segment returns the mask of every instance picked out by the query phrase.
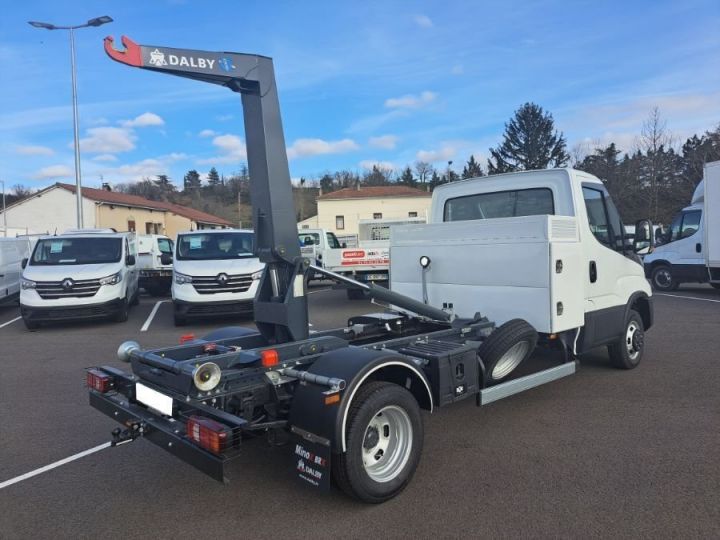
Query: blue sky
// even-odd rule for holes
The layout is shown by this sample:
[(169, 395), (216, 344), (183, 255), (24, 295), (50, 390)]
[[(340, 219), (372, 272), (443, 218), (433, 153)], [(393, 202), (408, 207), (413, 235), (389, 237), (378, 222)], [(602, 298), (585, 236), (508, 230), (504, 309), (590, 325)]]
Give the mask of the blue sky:
[(68, 32), (34, 29), (26, 21), (39, 20), (61, 25), (81, 23), (95, 16), (110, 15), (116, 22), (76, 32), (83, 183), (95, 187), (104, 181), (125, 182), (164, 173), (179, 185), (187, 169), (207, 172), (212, 165), (226, 175), (238, 170), (244, 161), (242, 114), (238, 95), (219, 87), (122, 66), (110, 60), (103, 51), (102, 38), (125, 34), (139, 44), (263, 54), (274, 57), (292, 177), (318, 178), (324, 171), (345, 168), (361, 171), (375, 162), (398, 168), (422, 158), (443, 169), (451, 159), (457, 169), (473, 153), (484, 163), (490, 147), (499, 143), (504, 124), (524, 101), (534, 101), (553, 113), (557, 128), (565, 133), (570, 145), (614, 141), (628, 151), (652, 107), (657, 106), (678, 139), (717, 126), (720, 116), (720, 2), (713, 0), (605, 2), (591, 1), (462, 2), (342, 1), (273, 2), (176, 0), (64, 2), (27, 0), (5, 4), (0, 22), (0, 104), (0, 180), (36, 187), (74, 178)]

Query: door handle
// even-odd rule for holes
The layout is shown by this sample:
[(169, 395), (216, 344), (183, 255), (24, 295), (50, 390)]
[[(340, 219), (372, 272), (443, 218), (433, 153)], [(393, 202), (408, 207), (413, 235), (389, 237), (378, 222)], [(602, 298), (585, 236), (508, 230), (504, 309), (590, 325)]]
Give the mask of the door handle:
[(702, 251), (702, 247), (701, 243), (696, 243), (695, 249), (697, 253), (701, 253)]
[(597, 269), (596, 262), (594, 261), (590, 261), (589, 266), (589, 272), (590, 282), (594, 284), (597, 280)]

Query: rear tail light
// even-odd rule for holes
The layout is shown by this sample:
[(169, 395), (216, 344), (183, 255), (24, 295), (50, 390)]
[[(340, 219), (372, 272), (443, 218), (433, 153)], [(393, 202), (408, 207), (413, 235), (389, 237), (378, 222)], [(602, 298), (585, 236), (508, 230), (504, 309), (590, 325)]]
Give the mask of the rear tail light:
[(180, 344), (184, 344), (195, 340), (196, 338), (194, 334), (192, 333), (188, 333), (190, 334), (185, 334), (181, 336), (179, 342)]
[(277, 350), (273, 349), (267, 349), (262, 351), (261, 352), (261, 365), (264, 367), (271, 367), (279, 363), (279, 355)]
[(100, 370), (96, 369), (89, 369), (86, 373), (86, 383), (88, 387), (102, 393), (105, 393), (112, 389), (114, 385), (112, 377)]
[(208, 418), (193, 415), (188, 418), (186, 429), (187, 435), (191, 440), (203, 448), (219, 455), (225, 448), (230, 438), (230, 428), (223, 424)]

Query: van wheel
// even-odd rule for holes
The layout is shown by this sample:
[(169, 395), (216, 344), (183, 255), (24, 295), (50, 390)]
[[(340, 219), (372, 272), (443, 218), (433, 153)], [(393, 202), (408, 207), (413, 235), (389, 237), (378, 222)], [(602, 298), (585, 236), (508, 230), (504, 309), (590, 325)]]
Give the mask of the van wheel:
[(138, 288), (135, 293), (130, 302), (130, 306), (135, 306), (139, 305), (140, 301), (140, 293), (139, 288)]
[(348, 288), (347, 290), (346, 288), (347, 298), (350, 300), (363, 300), (365, 297), (365, 291), (361, 289)]
[(493, 331), (483, 342), (478, 350), (478, 354), (485, 368), (486, 376), (486, 382), (497, 383), (509, 376), (511, 372), (530, 356), (536, 346), (538, 339), (538, 333), (529, 323), (522, 319), (514, 319), (505, 323)]
[(129, 315), (129, 303), (127, 297), (122, 301), (118, 312), (114, 316), (113, 320), (116, 322), (127, 322)]
[(651, 283), (653, 288), (660, 291), (673, 291), (678, 288), (678, 284), (674, 277), (670, 265), (662, 264), (654, 267), (651, 273)]
[(421, 455), (424, 435), (422, 420), (418, 403), (407, 389), (392, 383), (378, 381), (367, 383), (361, 387), (352, 402), (348, 414), (346, 437), (347, 451), (334, 457), (331, 464), (335, 481), (346, 494), (367, 503), (381, 503), (399, 494), (409, 483), (419, 463)]
[(25, 325), (28, 330), (36, 330), (40, 327), (40, 323), (39, 322), (23, 318), (23, 321)]
[(187, 318), (176, 314), (174, 316), (174, 324), (176, 327), (183, 326), (187, 325)]
[(622, 369), (634, 369), (640, 362), (644, 352), (644, 328), (641, 316), (636, 310), (630, 310), (626, 321), (624, 333), (614, 344), (608, 345), (608, 352), (610, 359), (615, 367)]

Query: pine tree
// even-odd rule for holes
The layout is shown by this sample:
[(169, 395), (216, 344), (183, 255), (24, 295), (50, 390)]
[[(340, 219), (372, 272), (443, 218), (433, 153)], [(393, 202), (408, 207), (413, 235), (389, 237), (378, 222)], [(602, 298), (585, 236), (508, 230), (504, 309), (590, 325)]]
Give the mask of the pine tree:
[(411, 168), (408, 166), (403, 170), (399, 180), (400, 183), (408, 186), (415, 187), (417, 183), (413, 175)]
[(550, 167), (562, 167), (568, 162), (569, 156), (566, 150), (566, 141), (563, 136), (555, 130), (553, 118), (549, 112), (545, 112), (540, 106), (533, 103), (526, 103), (516, 111), (510, 122), (505, 124), (505, 130), (502, 143), (496, 149), (490, 148), (492, 158), (488, 160), (488, 174), (495, 174), (523, 170), (544, 169)]
[(201, 179), (199, 173), (195, 170), (190, 170), (185, 174), (184, 179), (184, 191), (190, 191), (199, 189), (201, 186)]
[(208, 185), (212, 187), (214, 187), (220, 185), (221, 183), (220, 177), (215, 167), (212, 167), (208, 173), (207, 177)]
[(474, 155), (471, 155), (468, 161), (464, 167), (462, 173), (462, 178), (465, 179), (479, 177), (484, 175), (482, 168), (479, 163), (475, 160)]

